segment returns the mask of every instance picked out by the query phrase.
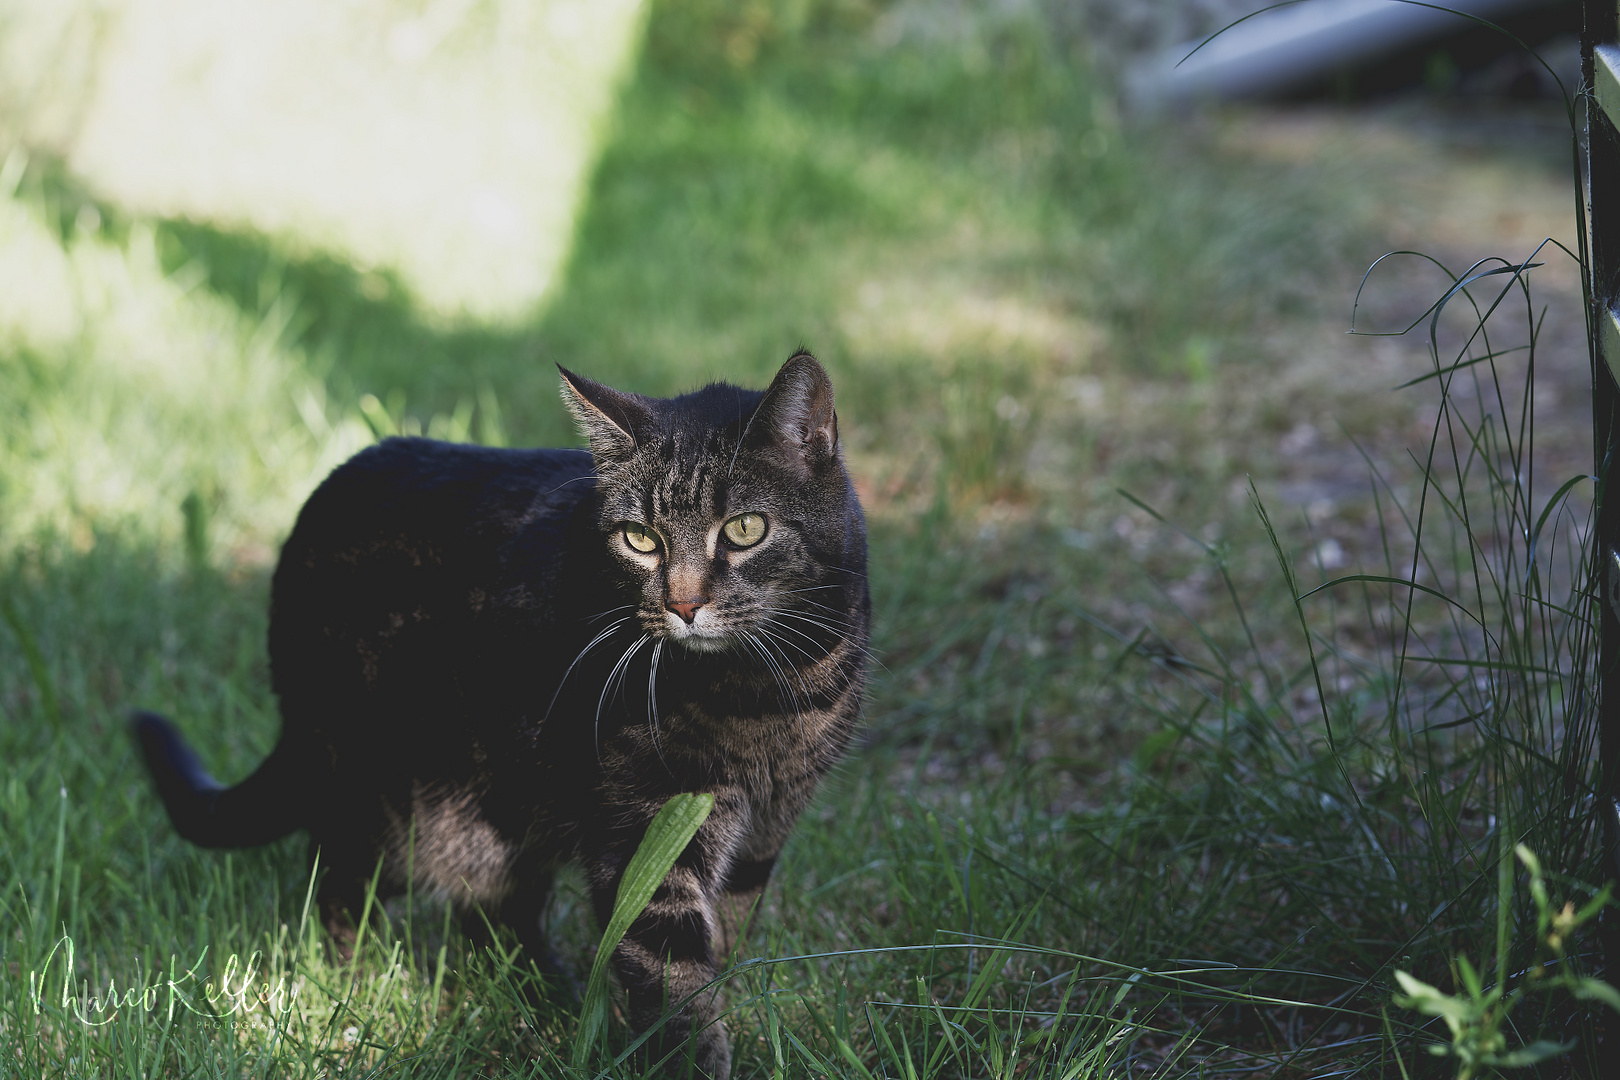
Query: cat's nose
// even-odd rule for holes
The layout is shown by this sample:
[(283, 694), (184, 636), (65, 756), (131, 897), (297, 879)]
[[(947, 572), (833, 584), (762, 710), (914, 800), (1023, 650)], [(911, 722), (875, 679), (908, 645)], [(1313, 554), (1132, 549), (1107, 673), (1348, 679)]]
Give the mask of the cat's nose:
[(708, 596), (695, 600), (678, 602), (674, 601), (666, 601), (666, 608), (680, 616), (688, 625), (693, 624), (697, 610), (709, 602)]

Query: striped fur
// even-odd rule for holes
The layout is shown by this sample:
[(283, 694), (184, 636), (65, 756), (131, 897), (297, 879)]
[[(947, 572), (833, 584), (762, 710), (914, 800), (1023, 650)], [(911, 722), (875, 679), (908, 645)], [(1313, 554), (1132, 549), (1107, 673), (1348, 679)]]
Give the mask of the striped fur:
[[(169, 813), (182, 835), (213, 848), (260, 843), (303, 827), (326, 870), (319, 893), (329, 929), (343, 942), (380, 856), (386, 890), (415, 886), (509, 923), (537, 962), (548, 955), (541, 925), (555, 867), (572, 859), (583, 864), (599, 919), (608, 917), (622, 872), (652, 816), (675, 792), (710, 791), (716, 808), (612, 957), (637, 1029), (655, 1031), (649, 1047), (712, 1078), (730, 1075), (730, 1052), (712, 979), (728, 962), (793, 823), (849, 742), (861, 708), (869, 620), (863, 516), (841, 460), (831, 386), (820, 364), (803, 352), (790, 358), (764, 393), (718, 384), (669, 401), (624, 394), (564, 371), (564, 397), (589, 439), (592, 451), (495, 450), (391, 438), (338, 468), (308, 501), (285, 547), (273, 582), (270, 654), (284, 721), (281, 743), (254, 776), (233, 788), (214, 783), (165, 719), (140, 713), (135, 729)], [(727, 521), (753, 514), (748, 543), (728, 540)]]

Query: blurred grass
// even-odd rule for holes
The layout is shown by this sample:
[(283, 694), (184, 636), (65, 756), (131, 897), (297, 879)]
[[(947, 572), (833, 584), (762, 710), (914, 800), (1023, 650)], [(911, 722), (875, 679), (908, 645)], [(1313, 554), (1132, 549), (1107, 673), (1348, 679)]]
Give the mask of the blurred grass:
[[(4, 786), (8, 989), (0, 1000), (5, 1057), (47, 1073), (289, 1074), (392, 1069), (402, 1075), (565, 1075), (576, 1018), (532, 992), (504, 953), (475, 954), (430, 905), (399, 905), (352, 968), (334, 961), (300, 913), (307, 887), (298, 840), (227, 856), (193, 851), (169, 834), (119, 726), (131, 704), (174, 713), (221, 776), (239, 777), (266, 751), (277, 727), (262, 656), (267, 567), (299, 501), (331, 464), (376, 434), (405, 430), (535, 445), (575, 441), (557, 402), (553, 361), (643, 393), (669, 393), (714, 377), (759, 385), (796, 344), (810, 345), (833, 371), (849, 454), (871, 513), (877, 653), (868, 736), (787, 848), (752, 947), (731, 986), (739, 1075), (1004, 1075), (1075, 1076), (1121, 1067), (1160, 1074), (1418, 1068), (1419, 1018), (1384, 1014), (1394, 965), (1441, 985), (1451, 957), (1490, 939), (1499, 836), (1527, 837), (1575, 900), (1594, 882), (1589, 826), (1578, 810), (1590, 776), (1589, 648), (1576, 503), (1556, 513), (1529, 578), (1523, 525), (1538, 516), (1512, 406), (1469, 370), (1431, 407), (1359, 402), (1289, 355), (1377, 224), (1381, 158), (1349, 148), (1290, 156), (1247, 152), (1221, 119), (1161, 132), (1123, 127), (1060, 25), (1029, 11), (841, 2), (654, 5), (644, 50), (596, 170), (565, 278), (542, 319), (514, 327), (444, 326), (395, 274), (249, 231), (124, 211), (42, 156), (10, 159), (0, 208), (0, 580), (0, 752), (15, 764)], [(1422, 577), (1472, 611), (1376, 582), (1353, 583), (1302, 601), (1307, 637), (1292, 599), (1329, 573), (1318, 527), (1352, 542), (1333, 515), (1285, 513), (1261, 486), (1286, 573), (1238, 476), (1313, 451), (1322, 409), (1339, 400), (1398, 420), (1362, 466), (1355, 556), (1379, 575)], [(64, 933), (93, 992), (203, 960), (217, 984), (232, 953), (288, 974), (304, 995), (282, 1023), (130, 1007), (96, 1028), (25, 991)], [(555, 919), (565, 957), (582, 973), (592, 937), (578, 884), (565, 882)], [(1521, 1023), (1581, 1038), (1591, 1018), (1559, 1005)], [(1434, 431), (1457, 435), (1456, 467), (1421, 451)], [(1499, 361), (1507, 386), (1525, 383), (1527, 354)], [(1532, 932), (1514, 910), (1513, 956), (1530, 956)], [(1419, 516), (1425, 476), (1448, 496)]]

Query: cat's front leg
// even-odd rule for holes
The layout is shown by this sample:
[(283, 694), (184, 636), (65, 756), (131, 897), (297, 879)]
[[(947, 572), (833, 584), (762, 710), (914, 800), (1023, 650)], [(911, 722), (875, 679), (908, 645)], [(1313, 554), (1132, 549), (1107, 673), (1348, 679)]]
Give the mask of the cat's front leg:
[[(668, 1076), (687, 1076), (690, 1056), (691, 1075), (725, 1080), (730, 1076), (730, 1045), (721, 1016), (723, 1000), (718, 987), (709, 986), (718, 970), (713, 944), (720, 923), (714, 898), (723, 892), (724, 854), (711, 849), (722, 831), (704, 827), (678, 860), (615, 951), (611, 962), (628, 998), (631, 1025), (638, 1033), (654, 1030), (646, 1045), (649, 1061), (671, 1056), (663, 1071)], [(590, 874), (599, 919), (607, 921), (628, 856), (622, 850), (599, 861)]]
[(713, 954), (717, 965), (723, 968), (737, 962), (736, 952), (748, 934), (776, 859), (773, 854), (767, 857), (746, 857), (735, 860), (729, 868), (722, 891), (715, 901), (716, 930), (713, 942)]

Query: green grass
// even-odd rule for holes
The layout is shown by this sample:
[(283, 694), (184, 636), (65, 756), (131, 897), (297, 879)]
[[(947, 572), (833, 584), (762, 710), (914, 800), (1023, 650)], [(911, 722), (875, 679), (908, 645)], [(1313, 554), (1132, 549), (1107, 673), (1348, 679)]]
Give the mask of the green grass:
[[(1536, 310), (1505, 276), (1474, 283), (1469, 299), (1515, 298), (1488, 318), (1454, 299), (1434, 344), (1439, 375), (1410, 388), (1433, 416), (1411, 459), (1369, 445), (1357, 578), (1296, 600), (1325, 578), (1314, 520), (1233, 481), (1274, 464), (1263, 452), (1212, 438), (1211, 412), (1252, 414), (1255, 446), (1291, 429), (1305, 405), (1263, 386), (1284, 357), (1263, 341), (1348, 304), (1347, 257), (1377, 240), (1376, 200), (1342, 156), (1303, 166), (1233, 150), (1220, 129), (1123, 129), (1062, 35), (1024, 17), (978, 17), (931, 36), (860, 3), (658, 6), (579, 224), (572, 262), (543, 319), (514, 329), (448, 324), (422, 314), (400, 280), (264, 236), (124, 213), (36, 160), (1, 184), (0, 274), (35, 285), (34, 307), (0, 304), (0, 710), (3, 716), (0, 1075), (553, 1076), (634, 1073), (622, 1024), (581, 1049), (577, 1007), (534, 991), (504, 948), (476, 951), (432, 904), (396, 901), (350, 965), (335, 960), (310, 918), (302, 841), (226, 855), (194, 851), (169, 832), (121, 726), (131, 705), (174, 714), (221, 776), (241, 776), (272, 744), (277, 722), (262, 654), (270, 554), (321, 471), (379, 431), (415, 430), (518, 443), (571, 442), (551, 361), (640, 392), (667, 393), (713, 377), (760, 384), (795, 345), (809, 344), (833, 371), (850, 457), (870, 505), (877, 654), (866, 736), (792, 839), (729, 987), (738, 1076), (1281, 1075), (1431, 1073), (1444, 1026), (1392, 1002), (1397, 968), (1450, 993), (1463, 955), (1499, 988), (1545, 952), (1544, 933), (1511, 861), (1515, 841), (1541, 856), (1555, 908), (1601, 886), (1585, 797), (1593, 784), (1592, 611), (1579, 535), (1590, 490), (1532, 474), (1527, 406)], [(1525, 998), (1505, 1027), (1511, 1045), (1574, 1039), (1590, 1055), (1593, 1010), (1559, 992)], [(565, 881), (553, 917), (563, 958), (583, 979), (596, 937), (578, 881)], [(1564, 965), (1589, 972), (1592, 944), (1577, 934)]]

